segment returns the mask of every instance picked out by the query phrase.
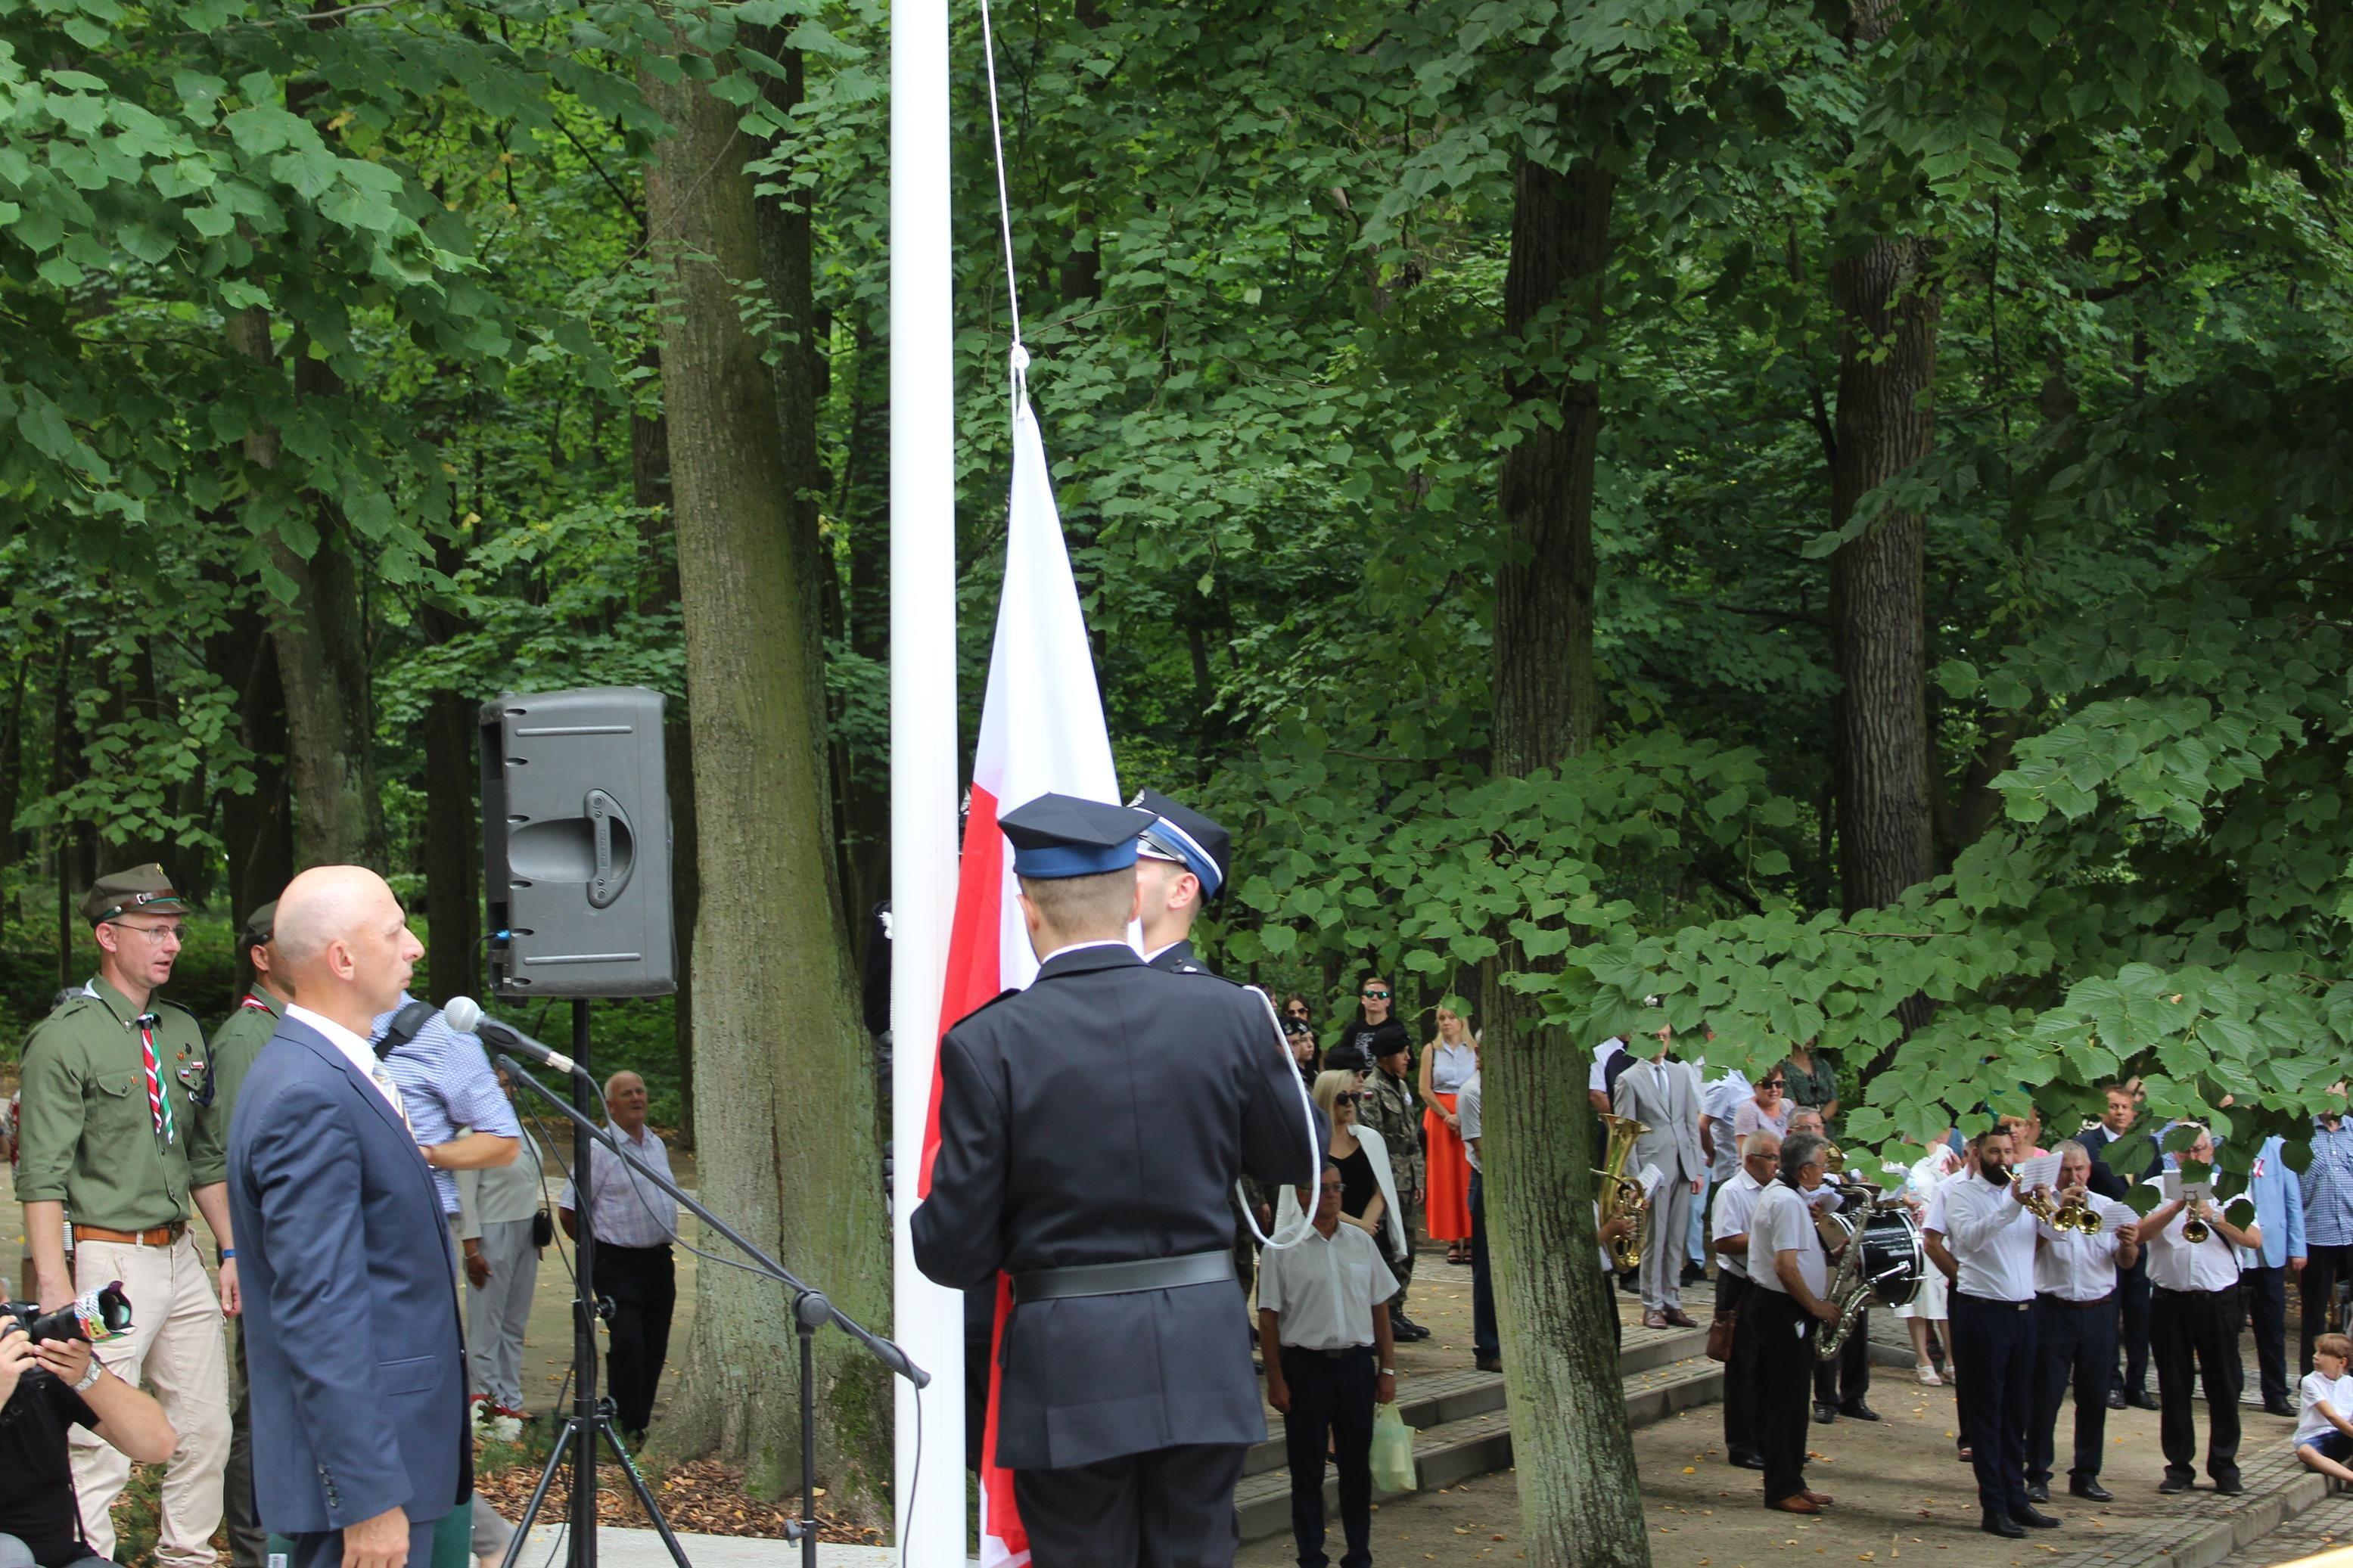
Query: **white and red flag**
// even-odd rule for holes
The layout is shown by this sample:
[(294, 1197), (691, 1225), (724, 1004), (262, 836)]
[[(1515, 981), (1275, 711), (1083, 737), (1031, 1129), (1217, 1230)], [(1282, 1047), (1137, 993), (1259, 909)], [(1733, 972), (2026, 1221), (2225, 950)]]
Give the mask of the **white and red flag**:
[[(1009, 846), (997, 824), (1001, 814), (1050, 791), (1114, 804), (1120, 796), (1093, 663), (1038, 427), (1025, 397), (1018, 397), (1013, 423), (1013, 467), (1004, 576), (975, 759), (940, 1016), (941, 1033), (1004, 990), (1027, 986), (1038, 970), (1018, 903)], [(993, 1465), (998, 1414), (998, 1356), (992, 1343), (981, 1473), (981, 1568), (1022, 1568), (1030, 1559), (1015, 1506), (1010, 1474)], [(928, 1197), (938, 1145), (940, 1076), (934, 1068), (918, 1196)], [(999, 1277), (997, 1323), (1000, 1337), (1009, 1306), (1008, 1281)]]

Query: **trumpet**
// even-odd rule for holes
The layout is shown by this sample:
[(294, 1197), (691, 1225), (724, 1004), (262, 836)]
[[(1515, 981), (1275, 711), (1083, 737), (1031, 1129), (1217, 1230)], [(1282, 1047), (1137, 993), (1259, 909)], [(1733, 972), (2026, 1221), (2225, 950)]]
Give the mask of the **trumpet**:
[(2182, 1231), (2184, 1240), (2193, 1245), (2203, 1243), (2211, 1237), (2211, 1230), (2204, 1218), (2203, 1199), (2194, 1193), (2188, 1200), (2187, 1214)]
[(2085, 1194), (2079, 1190), (2072, 1193), (2060, 1205), (2049, 1222), (2054, 1229), (2064, 1231), (2072, 1230), (2085, 1235), (2096, 1234), (2103, 1226), (2103, 1221), (2099, 1214), (2091, 1206)]
[(1625, 1173), (1637, 1140), (1652, 1130), (1636, 1119), (1606, 1113), (1600, 1116), (1609, 1134), (1603, 1166), (1592, 1172), (1599, 1180), (1599, 1211), (1602, 1223), (1622, 1216), (1633, 1219), (1632, 1230), (1610, 1242), (1611, 1260), (1620, 1272), (1640, 1267), (1650, 1222), (1649, 1202), (1640, 1183)]

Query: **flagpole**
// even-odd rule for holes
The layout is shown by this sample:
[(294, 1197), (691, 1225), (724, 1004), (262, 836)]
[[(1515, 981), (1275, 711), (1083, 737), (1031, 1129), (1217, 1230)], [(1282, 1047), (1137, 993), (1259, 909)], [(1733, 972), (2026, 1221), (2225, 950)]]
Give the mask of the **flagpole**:
[(894, 1196), (892, 1336), (933, 1380), (920, 1396), (904, 1379), (894, 1380), (895, 1506), (904, 1561), (917, 1568), (959, 1568), (966, 1560), (962, 1297), (929, 1283), (913, 1266), (910, 1224), (922, 1168), (956, 879), (957, 708), (956, 703), (949, 28), (947, 0), (896, 0), (892, 8), (891, 229), (890, 244), (891, 750)]

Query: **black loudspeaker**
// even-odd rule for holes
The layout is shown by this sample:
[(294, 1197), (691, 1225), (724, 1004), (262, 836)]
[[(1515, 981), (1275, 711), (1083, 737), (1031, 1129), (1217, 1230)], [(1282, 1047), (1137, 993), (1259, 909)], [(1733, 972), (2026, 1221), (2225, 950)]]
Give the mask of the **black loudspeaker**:
[(501, 997), (616, 998), (671, 994), (678, 987), (672, 921), (671, 838), (664, 766), (663, 696), (646, 688), (621, 687), (504, 696), (480, 709), (482, 841), (484, 846), (488, 987)]

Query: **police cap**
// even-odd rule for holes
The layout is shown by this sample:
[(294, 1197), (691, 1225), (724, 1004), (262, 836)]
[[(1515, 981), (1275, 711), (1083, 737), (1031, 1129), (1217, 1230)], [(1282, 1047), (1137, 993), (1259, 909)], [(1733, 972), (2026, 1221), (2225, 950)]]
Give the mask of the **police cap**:
[(1219, 824), (1154, 790), (1144, 789), (1129, 805), (1152, 813), (1156, 820), (1141, 835), (1140, 854), (1184, 865), (1199, 879), (1204, 900), (1216, 895), (1224, 884), (1230, 866), (1230, 836)]
[(1150, 813), (1062, 794), (1047, 793), (1001, 816), (998, 824), (1014, 847), (1016, 875), (1035, 879), (1055, 879), (1105, 873), (1133, 867), (1137, 855), (1137, 837), (1155, 821)]
[(79, 910), (85, 920), (94, 926), (130, 913), (147, 911), (185, 914), (188, 902), (172, 887), (170, 879), (159, 864), (150, 863), (99, 878), (80, 900)]

